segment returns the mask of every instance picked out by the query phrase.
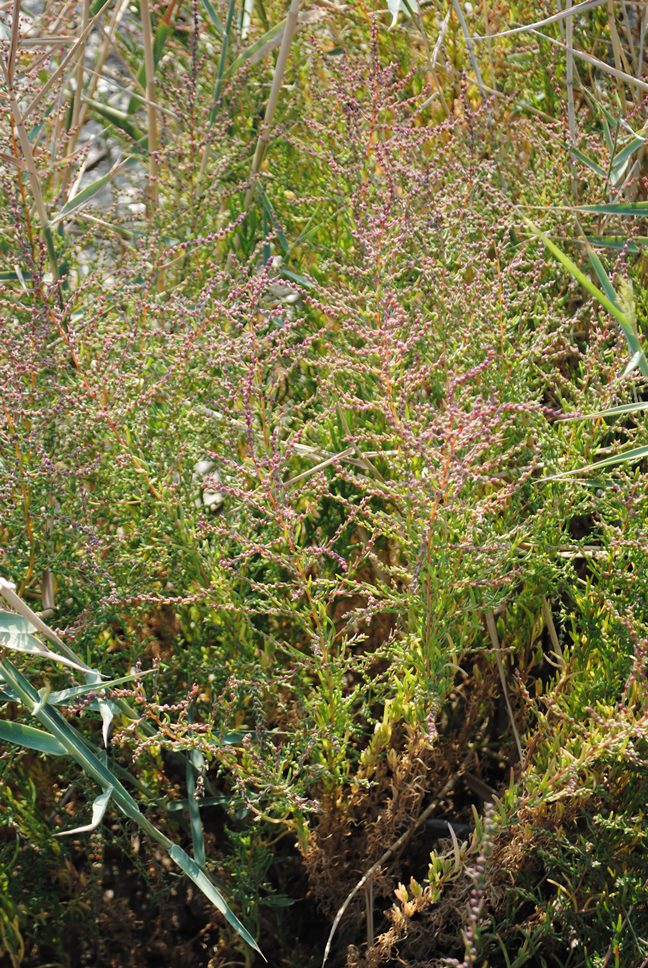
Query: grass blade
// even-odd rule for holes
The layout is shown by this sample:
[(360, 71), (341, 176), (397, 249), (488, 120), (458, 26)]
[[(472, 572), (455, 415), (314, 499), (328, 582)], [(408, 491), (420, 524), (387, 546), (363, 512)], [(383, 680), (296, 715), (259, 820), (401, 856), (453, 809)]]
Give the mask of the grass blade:
[(142, 26), (146, 90), (146, 103), (148, 138), (148, 169), (147, 202), (149, 214), (152, 214), (158, 201), (158, 166), (157, 153), (159, 146), (159, 140), (156, 99), (154, 45), (154, 41), (149, 0), (140, 0), (140, 14)]
[(103, 788), (113, 785), (115, 796), (125, 813), (133, 819), (140, 813), (137, 803), (110, 770), (97, 756), (75, 728), (71, 726), (59, 712), (42, 702), (41, 698), (31, 684), (7, 658), (0, 661), (0, 673), (7, 684), (15, 691), (23, 705), (63, 746), (69, 754), (81, 765), (85, 772)]
[(250, 182), (244, 201), (244, 211), (249, 208), (257, 186), (258, 175), (265, 156), (269, 139), (269, 134), (279, 97), (292, 40), (297, 27), (300, 0), (291, 0), (279, 53), (276, 64), (270, 93), (266, 107), (263, 122), (256, 146), (251, 169)]
[(0, 739), (32, 750), (56, 756), (67, 755), (67, 750), (61, 743), (47, 732), (36, 728), (12, 721), (0, 720)]
[(506, 37), (525, 32), (534, 30), (566, 19), (573, 18), (576, 14), (583, 13), (607, 2), (607, 0), (583, 0), (585, 1), (558, 13), (529, 24), (509, 29), (501, 32), (488, 35), (473, 35), (475, 40), (483, 41)]
[(148, 140), (147, 135), (135, 127), (127, 113), (119, 110), (109, 105), (90, 98), (84, 98), (85, 102), (101, 117), (110, 124), (122, 131), (132, 140), (135, 150), (142, 152), (148, 150)]
[(166, 850), (171, 858), (196, 885), (224, 916), (228, 922), (253, 949), (263, 956), (253, 937), (230, 909), (222, 895), (197, 863), (188, 856), (184, 850), (174, 843), (143, 815), (137, 803), (109, 767), (104, 754), (104, 761), (95, 753), (76, 729), (70, 725), (60, 713), (43, 702), (31, 684), (8, 659), (0, 659), (0, 676), (18, 696), (21, 702), (39, 721), (58, 742), (65, 752), (72, 757), (87, 775), (106, 791), (111, 788), (114, 801), (118, 808), (146, 834)]
[[(169, 24), (162, 22), (158, 27), (155, 36), (153, 46), (153, 59), (154, 67), (156, 70), (162, 56), (167, 39), (173, 34), (173, 29)], [(137, 108), (139, 103), (148, 104), (148, 100), (137, 95), (133, 94), (128, 104), (127, 113), (132, 114)], [(136, 80), (142, 90), (146, 90), (146, 72), (145, 65), (143, 64), (137, 73)], [(156, 103), (154, 107), (160, 107)]]
[(289, 245), (278, 217), (262, 185), (258, 184), (258, 190), (263, 206), (265, 212), (276, 233), (276, 237), (284, 257), (289, 256)]
[(198, 865), (202, 867), (205, 863), (206, 857), (203, 829), (200, 813), (200, 807), (196, 795), (196, 769), (195, 762), (202, 759), (198, 751), (193, 751), (187, 759), (186, 770), (186, 780), (188, 807), (190, 818), (194, 857)]
[(223, 32), (221, 51), (217, 71), (217, 75), (212, 98), (212, 105), (210, 113), (210, 124), (213, 124), (216, 116), (216, 111), (221, 92), (225, 66), (229, 45), (229, 41), (233, 26), (233, 21), (235, 9), (235, 0), (230, 0), (224, 34)]
[[(572, 49), (573, 56), (590, 64), (622, 81), (643, 91), (648, 91), (648, 83), (612, 66), (606, 62), (583, 51), (578, 49)], [(556, 39), (540, 31), (532, 30), (531, 32), (542, 38), (544, 40), (562, 49), (567, 49), (567, 45)]]
[(582, 164), (591, 170), (600, 177), (605, 180), (607, 178), (607, 174), (605, 170), (595, 162), (588, 157), (578, 149), (572, 146), (570, 148), (570, 152), (573, 157)]
[(90, 184), (67, 201), (59, 213), (50, 220), (50, 226), (54, 225), (82, 207), (86, 204), (105, 187), (109, 184), (111, 180), (123, 167), (126, 163), (127, 158), (117, 164), (105, 175)]
[(617, 320), (624, 334), (632, 356), (640, 352), (639, 368), (643, 375), (648, 376), (648, 362), (636, 334), (626, 313), (591, 281), (587, 275), (549, 238), (529, 220), (525, 219), (526, 223), (537, 237), (541, 239), (546, 247), (580, 284)]
[(91, 9), (92, 18), (81, 32), (74, 45), (68, 52), (57, 69), (49, 76), (46, 82), (28, 105), (23, 115), (23, 120), (29, 118), (56, 83), (60, 77), (65, 76), (69, 66), (84, 50), (88, 36), (94, 27), (101, 12), (101, 7), (94, 15)]
[(644, 446), (633, 448), (592, 463), (583, 467), (553, 475), (544, 478), (544, 480), (558, 480), (595, 470), (611, 467), (623, 463), (638, 461), (648, 457), (648, 444)]
[[(21, 598), (15, 591), (15, 586), (0, 576), (0, 594), (16, 613), (25, 618), (30, 625), (55, 644), (58, 650), (77, 663), (83, 665), (81, 660), (63, 641)], [(95, 671), (86, 666), (83, 671)]]
[(634, 155), (645, 146), (645, 138), (638, 135), (613, 157), (611, 168), (610, 179), (613, 186), (617, 186), (622, 180), (629, 162), (633, 155)]
[(196, 862), (178, 845), (173, 845), (168, 850), (168, 854), (174, 862), (196, 885), (202, 892), (218, 909), (222, 913), (226, 920), (248, 944), (252, 948), (266, 960), (261, 950), (252, 936), (228, 906), (223, 896)]
[(619, 306), (618, 298), (613, 285), (601, 260), (594, 250), (587, 246), (587, 251), (588, 257), (603, 290), (612, 303)]
[(629, 253), (636, 254), (640, 253), (642, 249), (648, 246), (648, 236), (634, 236), (631, 240), (624, 236), (590, 236), (587, 241), (593, 246), (615, 250), (625, 249)]
[(97, 796), (93, 803), (92, 812), (92, 818), (90, 823), (73, 829), (58, 832), (54, 835), (60, 837), (74, 835), (93, 831), (97, 828), (103, 819), (113, 792), (113, 787), (107, 787), (101, 794)]
[(607, 214), (618, 215), (626, 217), (648, 217), (648, 201), (638, 201), (640, 202), (618, 203), (612, 203), (584, 206), (580, 206), (578, 210), (581, 211), (599, 214)]
[(231, 76), (235, 75), (242, 66), (249, 61), (254, 64), (281, 43), (282, 33), (287, 22), (283, 20), (277, 24), (265, 33), (235, 59), (227, 70), (226, 75)]
[(54, 652), (41, 644), (31, 633), (33, 627), (24, 617), (0, 610), (0, 643), (1, 647), (47, 659), (81, 671), (94, 671), (72, 659)]
[(63, 690), (50, 693), (47, 702), (51, 705), (64, 705), (70, 701), (88, 693), (102, 691), (138, 679), (143, 676), (151, 674), (154, 671), (151, 669), (134, 673), (108, 681), (103, 681), (94, 683), (90, 682)]
[(222, 39), (224, 34), (222, 23), (215, 10), (210, 0), (202, 0), (203, 5), (207, 13), (209, 20), (220, 38)]
[(570, 422), (607, 417), (615, 417), (648, 409), (648, 400), (634, 403), (622, 405), (586, 414), (571, 416), (567, 416), (559, 418), (560, 422)]

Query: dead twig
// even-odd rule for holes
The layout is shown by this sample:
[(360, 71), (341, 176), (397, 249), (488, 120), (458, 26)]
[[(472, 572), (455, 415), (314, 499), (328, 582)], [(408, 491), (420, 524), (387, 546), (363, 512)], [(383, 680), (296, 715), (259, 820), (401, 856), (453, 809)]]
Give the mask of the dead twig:
[(486, 623), (490, 639), (494, 649), (501, 684), (514, 738), (520, 761), (523, 761), (523, 752), (520, 738), (510, 701), (502, 658), (502, 652), (501, 645), (497, 631), (493, 611), (489, 610), (485, 614)]
[(462, 775), (466, 760), (459, 770), (442, 788), (434, 799), (409, 828), (403, 832), (400, 836), (363, 875), (348, 895), (335, 916), (327, 941), (322, 962), (322, 968), (324, 968), (329, 956), (333, 939), (341, 921), (351, 902), (356, 895), (370, 883), (383, 865), (406, 844), (411, 837), (431, 816), (441, 800), (446, 796), (458, 778)]

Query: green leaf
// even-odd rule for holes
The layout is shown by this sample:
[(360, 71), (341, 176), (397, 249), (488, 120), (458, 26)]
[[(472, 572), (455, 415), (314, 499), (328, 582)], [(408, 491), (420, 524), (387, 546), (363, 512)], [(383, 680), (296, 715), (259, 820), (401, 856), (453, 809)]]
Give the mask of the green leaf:
[(641, 149), (645, 143), (645, 139), (637, 135), (619, 152), (613, 157), (610, 174), (610, 180), (612, 184), (616, 186), (622, 178), (629, 162), (633, 155)]
[(276, 237), (284, 257), (289, 256), (289, 246), (278, 217), (260, 181), (257, 188), (261, 198), (264, 210), (269, 220), (275, 229)]
[(222, 39), (223, 35), (223, 28), (222, 23), (215, 10), (210, 0), (202, 0), (203, 5), (207, 13), (209, 20), (215, 29), (219, 37)]
[(587, 414), (578, 415), (559, 418), (560, 422), (569, 422), (606, 417), (614, 417), (643, 410), (648, 409), (648, 400), (634, 403), (621, 405)]
[(167, 23), (162, 21), (157, 28), (154, 40), (154, 47), (153, 51), (154, 59), (154, 67), (157, 67), (162, 56), (167, 39), (173, 34), (173, 28)]
[(109, 786), (94, 800), (92, 810), (92, 818), (90, 823), (73, 829), (58, 832), (54, 835), (59, 837), (75, 835), (81, 833), (91, 832), (99, 826), (106, 812), (113, 790), (112, 786)]
[(146, 151), (148, 146), (148, 139), (146, 134), (142, 132), (134, 126), (128, 114), (109, 105), (90, 98), (83, 99), (92, 107), (93, 111), (113, 126), (123, 131), (133, 141), (135, 150), (139, 152)]
[(15, 612), (26, 620), (35, 629), (55, 644), (58, 650), (76, 663), (86, 673), (91, 673), (98, 675), (97, 671), (87, 666), (43, 620), (16, 594), (14, 585), (0, 576), (0, 594)]
[(81, 671), (87, 671), (87, 667), (81, 665), (71, 659), (53, 652), (41, 644), (31, 633), (34, 627), (24, 617), (4, 611), (0, 611), (0, 646), (11, 650), (33, 655), (53, 661)]
[(617, 295), (610, 279), (601, 260), (594, 250), (588, 244), (587, 250), (588, 257), (590, 261), (603, 290), (612, 303), (620, 307)]
[(581, 285), (617, 320), (625, 336), (632, 356), (640, 352), (639, 368), (643, 375), (648, 375), (648, 363), (636, 333), (633, 328), (631, 320), (621, 306), (614, 302), (592, 282), (586, 274), (547, 236), (529, 220), (524, 220), (537, 237), (541, 239), (546, 247)]
[(301, 275), (287, 269), (281, 269), (280, 275), (284, 278), (290, 279), (306, 289), (314, 289), (314, 283)]
[[(23, 634), (31, 636), (34, 627), (25, 617), (4, 610), (0, 610), (0, 638), (4, 630), (17, 634)], [(40, 643), (34, 638), (34, 642), (40, 647)]]
[[(158, 27), (155, 34), (153, 46), (153, 59), (154, 69), (156, 69), (164, 51), (164, 47), (169, 36), (173, 35), (173, 28), (165, 22), (161, 22)], [(143, 62), (137, 74), (136, 79), (141, 91), (145, 91), (146, 87), (146, 70)], [(132, 115), (137, 109), (142, 102), (140, 98), (132, 96), (129, 101), (126, 114)]]
[(596, 205), (580, 206), (576, 209), (579, 211), (601, 214), (614, 214), (623, 216), (638, 217), (648, 217), (648, 201), (633, 202), (609, 203)]
[(67, 755), (67, 751), (63, 744), (47, 732), (36, 728), (12, 721), (0, 720), (0, 739), (29, 749), (55, 756)]
[[(608, 113), (604, 108), (602, 120), (605, 140), (609, 151), (612, 152), (614, 149), (614, 139), (612, 135)], [(618, 130), (618, 124), (613, 121), (611, 126)]]
[(51, 219), (50, 226), (55, 224), (86, 204), (108, 184), (114, 176), (124, 165), (126, 161), (122, 161), (114, 166), (109, 172), (92, 183), (68, 200), (58, 214)]
[(282, 20), (265, 33), (235, 59), (226, 72), (227, 76), (233, 76), (245, 63), (249, 61), (253, 64), (260, 60), (265, 54), (269, 52), (279, 45), (281, 41), (281, 35), (285, 26), (286, 21)]
[(607, 179), (607, 172), (599, 165), (577, 149), (573, 147), (569, 151), (575, 159), (605, 180)]
[(210, 126), (214, 123), (221, 94), (225, 65), (228, 53), (230, 36), (232, 31), (235, 8), (235, 0), (229, 0), (229, 5), (225, 28), (222, 34), (222, 40), (221, 51), (217, 70), (217, 74), (212, 97), (212, 106), (210, 112), (209, 120)]
[(624, 236), (593, 236), (587, 238), (590, 245), (615, 250), (623, 249), (634, 254), (640, 253), (644, 247), (648, 246), (648, 236), (634, 236), (631, 240)]
[(103, 789), (113, 785), (115, 799), (125, 814), (140, 823), (141, 814), (136, 801), (78, 731), (54, 708), (43, 702), (41, 697), (29, 681), (8, 659), (0, 659), (0, 673), (5, 682), (17, 693), (21, 702), (62, 745), (70, 756), (74, 758), (87, 774), (93, 778)]
[[(107, 701), (101, 697), (97, 697), (94, 701), (92, 705), (96, 705), (101, 717), (103, 725), (102, 730), (102, 735), (105, 747), (108, 748), (110, 726), (114, 717), (114, 704)], [(92, 673), (86, 676), (88, 684), (96, 685), (101, 685), (101, 678), (99, 673)]]
[(145, 670), (147, 671), (134, 673), (121, 677), (112, 680), (81, 684), (67, 689), (50, 693), (47, 702), (51, 705), (64, 705), (68, 702), (88, 693), (100, 691), (113, 688), (118, 685), (138, 679), (145, 675), (151, 674), (154, 670)]
[(263, 898), (263, 906), (273, 908), (285, 908), (293, 906), (296, 903), (294, 899), (288, 897), (283, 895), (279, 895), (275, 896), (271, 895), (265, 895)]
[[(0, 657), (0, 680), (8, 685), (17, 695), (19, 700), (44, 725), (51, 735), (33, 729), (26, 733), (27, 727), (22, 727), (20, 743), (25, 746), (24, 737), (39, 744), (38, 749), (42, 749), (44, 743), (48, 750), (61, 755), (66, 753), (72, 757), (85, 773), (102, 787), (103, 793), (95, 801), (92, 821), (106, 806), (111, 793), (116, 806), (128, 817), (135, 822), (142, 831), (169, 852), (169, 856), (223, 914), (227, 920), (250, 946), (261, 954), (256, 942), (230, 909), (222, 896), (203, 871), (180, 847), (176, 845), (141, 812), (138, 805), (110, 768), (105, 752), (97, 754), (74, 727), (55, 709), (44, 703), (32, 685), (8, 659)], [(15, 743), (17, 723), (4, 723), (5, 735)]]
[(9, 271), (5, 272), (0, 272), (0, 282), (22, 282), (24, 280), (33, 280), (33, 275), (28, 272), (22, 272), (18, 270), (13, 272)]
[(168, 854), (176, 864), (196, 885), (211, 902), (223, 915), (227, 921), (247, 943), (250, 947), (262, 956), (266, 960), (263, 954), (252, 936), (228, 906), (223, 896), (195, 861), (190, 858), (182, 848), (177, 845), (173, 845), (168, 850)]
[(564, 472), (544, 478), (544, 480), (557, 480), (591, 471), (613, 466), (627, 462), (633, 462), (648, 457), (648, 446), (643, 446), (624, 451), (580, 468)]
[(622, 378), (625, 378), (631, 374), (634, 370), (638, 368), (641, 361), (642, 355), (640, 351), (634, 354), (623, 371)]
[(206, 857), (203, 829), (200, 813), (200, 807), (196, 795), (196, 768), (194, 754), (199, 751), (192, 751), (187, 760), (186, 769), (186, 780), (188, 804), (194, 857), (198, 865), (202, 867), (205, 863)]

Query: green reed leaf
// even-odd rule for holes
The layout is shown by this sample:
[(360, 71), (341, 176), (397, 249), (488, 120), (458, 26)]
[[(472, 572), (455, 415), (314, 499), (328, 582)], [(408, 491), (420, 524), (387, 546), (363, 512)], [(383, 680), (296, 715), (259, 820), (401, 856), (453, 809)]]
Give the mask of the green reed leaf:
[(201, 868), (179, 845), (174, 845), (168, 849), (168, 854), (176, 864), (196, 885), (223, 915), (228, 922), (246, 942), (249, 946), (267, 960), (251, 934), (244, 926), (227, 904), (223, 896)]
[(45, 731), (13, 721), (0, 720), (0, 740), (12, 743), (28, 749), (56, 756), (67, 755), (67, 750), (58, 740)]
[(89, 824), (72, 829), (58, 832), (54, 835), (60, 837), (74, 835), (93, 831), (97, 828), (103, 819), (113, 792), (112, 786), (105, 788), (101, 794), (97, 796), (93, 803), (92, 812), (92, 818)]

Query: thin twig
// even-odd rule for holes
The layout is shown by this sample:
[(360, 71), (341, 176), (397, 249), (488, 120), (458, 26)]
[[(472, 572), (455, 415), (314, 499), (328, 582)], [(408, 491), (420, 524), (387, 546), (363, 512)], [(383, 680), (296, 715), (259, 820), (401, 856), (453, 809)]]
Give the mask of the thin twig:
[(7, 81), (10, 88), (13, 83), (13, 79), (16, 57), (19, 41), (20, 5), (20, 0), (14, 0), (12, 15), (12, 21), (10, 47), (7, 65)]
[(427, 820), (438, 807), (439, 802), (445, 797), (463, 771), (468, 761), (467, 757), (459, 771), (447, 781), (435, 798), (419, 816), (416, 820), (381, 856), (366, 872), (355, 885), (337, 912), (328, 937), (322, 961), (322, 968), (324, 968), (329, 956), (333, 939), (341, 920), (353, 899), (359, 891), (363, 889), (385, 863), (398, 851), (404, 846), (411, 837)]
[(497, 33), (486, 35), (473, 35), (473, 39), (477, 41), (488, 41), (499, 38), (511, 36), (520, 33), (530, 31), (536, 28), (541, 27), (567, 19), (571, 19), (577, 14), (582, 13), (599, 6), (608, 1), (606, 0), (584, 0), (584, 2), (571, 6), (566, 10), (559, 13), (530, 24), (513, 28)]
[[(648, 83), (640, 79), (615, 68), (603, 61), (591, 55), (577, 49), (573, 49), (573, 56), (586, 62), (621, 80), (643, 91), (648, 92)], [(537, 30), (533, 29), (531, 32), (552, 44), (563, 49), (567, 49), (565, 44)]]
[(8, 71), (3, 62), (0, 62), (7, 84), (8, 97), (13, 124), (17, 133), (23, 158), (22, 159), (28, 177), (47, 250), (51, 270), (55, 281), (59, 280), (60, 276), (53, 239), (49, 225), (49, 219), (39, 176), (36, 167), (32, 148), (14, 90), (13, 85), (9, 78)]
[(374, 879), (373, 877), (368, 880), (365, 886), (366, 924), (367, 946), (369, 948), (373, 947), (375, 937), (374, 930)]
[[(573, 17), (569, 17), (566, 26), (566, 81), (568, 104), (568, 119), (570, 140), (573, 147), (576, 143), (576, 125), (574, 91), (574, 66), (573, 43)], [(567, 0), (567, 11), (572, 10), (572, 0)]]
[(65, 72), (70, 65), (84, 50), (87, 37), (103, 13), (103, 7), (88, 24), (78, 37), (75, 43), (63, 59), (58, 67), (51, 75), (26, 108), (23, 116), (26, 120), (38, 106), (58, 80)]
[(337, 454), (334, 454), (315, 465), (307, 470), (300, 473), (287, 481), (285, 485), (290, 485), (314, 474), (334, 463), (341, 460), (346, 457), (355, 452), (355, 446), (352, 446)]
[(21, 50), (24, 49), (48, 47), (57, 47), (75, 43), (78, 38), (74, 35), (69, 35), (51, 36), (47, 37), (30, 35), (31, 36), (20, 37), (18, 45)]
[(252, 164), (250, 185), (245, 196), (244, 210), (248, 209), (255, 193), (257, 177), (264, 159), (270, 135), (270, 131), (280, 92), (292, 39), (297, 27), (300, 0), (291, 0), (291, 4), (288, 12), (280, 49), (275, 68), (272, 85), (260, 133), (258, 138)]
[[(82, 97), (84, 80), (85, 40), (80, 49), (75, 72), (75, 87), (73, 99), (72, 116), (69, 128), (69, 136), (66, 149), (66, 160), (69, 162), (74, 154), (79, 136), (82, 105)], [(89, 21), (90, 5), (88, 0), (82, 0), (82, 14), (81, 31), (82, 37)], [(69, 163), (63, 173), (61, 181), (61, 195), (66, 194), (71, 174), (71, 167)]]
[[(574, 22), (573, 17), (568, 17), (566, 24), (566, 82), (568, 109), (569, 138), (572, 148), (576, 147), (577, 137), (574, 89), (574, 79), (575, 67), (573, 49), (573, 34)], [(576, 159), (572, 155), (571, 160), (572, 177), (570, 182), (574, 199), (578, 201), (578, 180), (576, 176)], [(572, 7), (572, 0), (566, 0), (568, 12)]]
[(559, 661), (560, 665), (564, 665), (564, 655), (557, 633), (550, 606), (546, 598), (543, 595), (542, 604), (542, 611), (546, 626), (556, 657)]
[(149, 170), (149, 176), (147, 189), (148, 215), (152, 215), (158, 202), (159, 193), (158, 188), (158, 168), (157, 153), (159, 146), (155, 83), (154, 48), (149, 0), (140, 0), (140, 6), (143, 36), (144, 58), (146, 85)]
[(86, 72), (90, 75), (84, 95), (79, 118), (79, 126), (82, 127), (86, 122), (90, 108), (90, 103), (94, 97), (99, 81), (103, 76), (101, 72), (109, 56), (117, 53), (114, 47), (114, 40), (122, 18), (128, 6), (129, 0), (121, 0), (115, 8), (111, 20), (106, 29), (99, 23), (98, 28), (101, 41), (93, 69), (86, 68)]
[(459, 0), (453, 0), (453, 5), (458, 17), (462, 30), (477, 83), (483, 100), (487, 100), (486, 90), (483, 81), (477, 60), (472, 36), (467, 25), (461, 5)]
[[(629, 66), (625, 57), (618, 32), (614, 10), (614, 5), (612, 0), (607, 0), (609, 29), (612, 48), (616, 70), (622, 70), (629, 71)], [(623, 89), (620, 89), (619, 94), (622, 104), (623, 115), (628, 114), (628, 107)]]
[(640, 29), (639, 47), (637, 73), (638, 76), (643, 73), (643, 66), (645, 46), (645, 39), (648, 32), (648, 4), (644, 9), (640, 25), (639, 31)]
[(436, 63), (441, 45), (443, 40), (444, 26), (447, 30), (449, 10), (443, 23), (433, 51), (431, 50), (425, 27), (425, 24), (419, 8), (415, 6), (413, 13), (423, 40), (427, 63), (428, 70), (437, 89), (437, 93), (446, 116), (450, 116), (450, 109), (436, 70)]
[(523, 761), (523, 752), (521, 743), (509, 697), (508, 689), (502, 659), (502, 652), (501, 645), (497, 631), (495, 621), (493, 610), (487, 610), (485, 615), (488, 632), (494, 649), (501, 684), (514, 738), (520, 761)]

